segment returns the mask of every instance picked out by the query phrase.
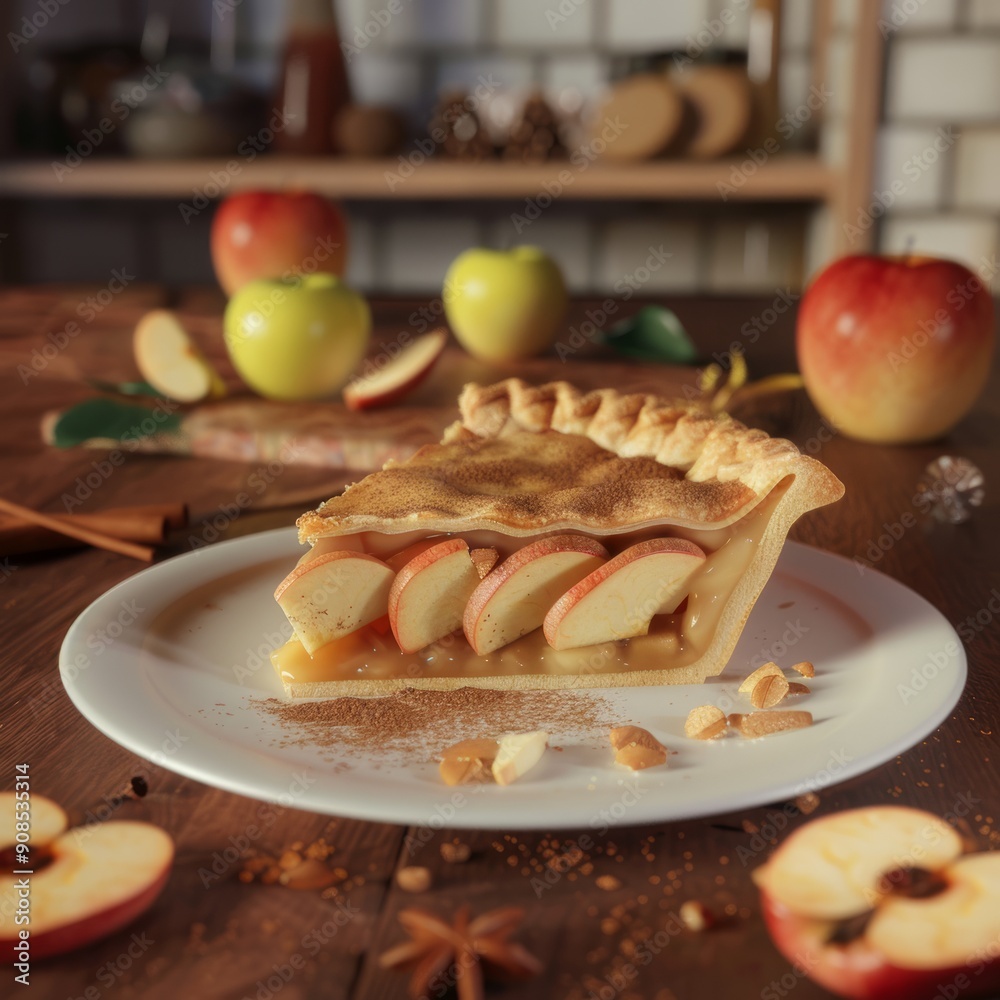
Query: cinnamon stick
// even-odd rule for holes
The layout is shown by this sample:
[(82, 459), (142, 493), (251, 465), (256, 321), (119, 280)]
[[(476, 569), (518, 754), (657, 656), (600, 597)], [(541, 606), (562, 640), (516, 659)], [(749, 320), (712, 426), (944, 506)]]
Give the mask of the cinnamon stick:
[(68, 516), (64, 519), (59, 516), (44, 514), (2, 498), (0, 498), (0, 510), (30, 523), (83, 542), (90, 545), (147, 562), (153, 561), (155, 549), (118, 538), (104, 532), (83, 526), (69, 521)]

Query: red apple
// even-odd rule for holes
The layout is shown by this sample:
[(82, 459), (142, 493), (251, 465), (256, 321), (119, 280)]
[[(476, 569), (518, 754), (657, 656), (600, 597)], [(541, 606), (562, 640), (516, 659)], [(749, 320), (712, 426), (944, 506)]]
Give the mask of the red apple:
[(778, 950), (805, 974), (839, 996), (864, 1000), (890, 997), (901, 1000), (980, 996), (1000, 987), (1000, 852), (962, 855), (962, 838), (947, 823), (930, 814), (906, 807), (878, 806), (841, 812), (812, 821), (794, 832), (753, 876), (760, 889), (764, 920)]
[(907, 443), (933, 440), (948, 432), (970, 410), (988, 378), (994, 343), (994, 313), (991, 295), (978, 276), (957, 262), (922, 256), (885, 257), (861, 255), (842, 258), (823, 270), (807, 289), (799, 308), (796, 340), (799, 367), (807, 390), (818, 410), (837, 430), (860, 440), (881, 443)]
[[(22, 943), (21, 931), (29, 931), (27, 954), (35, 960), (73, 950), (114, 932), (128, 924), (151, 906), (167, 883), (173, 858), (173, 844), (167, 833), (149, 823), (129, 821), (112, 821), (66, 831), (66, 816), (59, 807), (41, 795), (31, 795), (30, 832), (26, 855), (15, 841), (15, 825), (24, 803), (12, 792), (0, 793), (0, 852), (13, 858), (0, 877), (0, 961), (19, 963), (18, 945)], [(26, 877), (16, 874), (24, 869), (34, 872)]]
[(294, 278), (317, 272), (342, 275), (346, 266), (347, 244), (347, 228), (343, 214), (337, 205), (314, 193), (302, 191), (247, 191), (233, 195), (222, 202), (213, 219), (211, 235), (211, 252), (216, 275), (224, 291), (230, 296), (248, 282), (258, 279)]

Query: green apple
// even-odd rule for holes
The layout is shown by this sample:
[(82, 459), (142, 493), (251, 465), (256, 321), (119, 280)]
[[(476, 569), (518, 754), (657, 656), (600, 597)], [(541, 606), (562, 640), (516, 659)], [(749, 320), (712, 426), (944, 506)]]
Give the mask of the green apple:
[(330, 396), (344, 384), (365, 355), (371, 328), (370, 310), (364, 298), (329, 273), (318, 273), (299, 278), (255, 280), (241, 287), (229, 301), (224, 320), (225, 340), (230, 357), (241, 378), (256, 392), (271, 399), (286, 401), (319, 399)]
[(558, 265), (537, 247), (520, 246), (507, 251), (478, 248), (465, 251), (451, 265), (445, 278), (444, 299), (446, 315), (458, 341), (474, 356), (485, 361), (504, 362), (528, 358), (543, 352), (552, 345), (566, 311), (567, 295), (564, 279)]

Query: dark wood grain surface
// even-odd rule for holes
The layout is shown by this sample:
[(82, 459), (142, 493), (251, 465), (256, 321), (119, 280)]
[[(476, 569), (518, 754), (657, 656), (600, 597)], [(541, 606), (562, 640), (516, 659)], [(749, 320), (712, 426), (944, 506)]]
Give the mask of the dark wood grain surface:
[[(793, 995), (799, 1000), (826, 995), (780, 957), (767, 939), (749, 874), (776, 841), (805, 820), (787, 802), (697, 821), (610, 830), (545, 833), (435, 831), (429, 840), (401, 827), (337, 819), (271, 806), (205, 786), (127, 753), (83, 719), (62, 689), (57, 670), (58, 649), (71, 622), (90, 602), (140, 567), (126, 558), (95, 550), (0, 560), (0, 647), (3, 651), (0, 788), (12, 788), (16, 763), (29, 764), (32, 790), (60, 801), (79, 821), (113, 814), (160, 823), (176, 839), (177, 857), (168, 887), (156, 906), (128, 929), (77, 953), (31, 964), (31, 996), (43, 998), (313, 998), (393, 998), (405, 996), (405, 977), (378, 969), (376, 955), (402, 938), (395, 914), (415, 902), (447, 915), (466, 902), (476, 910), (514, 903), (528, 910), (519, 938), (545, 962), (545, 972), (525, 985), (498, 987), (490, 995), (532, 998), (737, 998)], [(851, 443), (829, 430), (801, 394), (765, 417), (771, 426), (823, 460), (848, 486), (845, 500), (796, 524), (792, 537), (853, 558), (865, 558), (933, 603), (963, 633), (971, 677), (961, 702), (939, 730), (894, 760), (852, 780), (820, 789), (819, 814), (870, 803), (905, 803), (953, 816), (979, 846), (998, 846), (1000, 631), (993, 610), (1000, 605), (1000, 534), (996, 528), (1000, 490), (1000, 384), (995, 371), (983, 399), (947, 441), (905, 449)], [(0, 292), (0, 441), (3, 495), (43, 510), (62, 511), (66, 494), (84, 499), (78, 510), (184, 499), (198, 518), (210, 517), (244, 488), (253, 464), (131, 454), (88, 495), (86, 479), (103, 457), (97, 452), (46, 449), (37, 434), (40, 414), (90, 395), (80, 378), (133, 378), (127, 339), (138, 316), (154, 304), (180, 308), (209, 353), (218, 359), (221, 300), (214, 292), (129, 289), (67, 339), (58, 337), (96, 289), (59, 287)], [(755, 376), (791, 367), (793, 316), (767, 299), (684, 299), (673, 304), (707, 355), (742, 340)], [(237, 853), (275, 851), (321, 835), (351, 879), (337, 897), (239, 881)], [(978, 464), (987, 478), (986, 502), (969, 523), (952, 527), (921, 517), (914, 506), (915, 485), (925, 464), (942, 453), (960, 454)], [(228, 527), (229, 537), (292, 522), (299, 509), (356, 477), (328, 470), (292, 467)], [(564, 363), (555, 359), (530, 371), (598, 385), (607, 371), (588, 347)], [(531, 883), (541, 864), (590, 833), (589, 860), (570, 866), (543, 892)], [(703, 935), (677, 931), (677, 908), (687, 899), (702, 900), (722, 919), (719, 926)], [(415, 303), (377, 303), (378, 336), (390, 340), (408, 327)], [(425, 865), (433, 871), (433, 888), (417, 896), (401, 892), (391, 876), (407, 863)], [(144, 799), (112, 808), (107, 803), (136, 774), (146, 777), (150, 791)], [(644, 389), (667, 383), (654, 366), (637, 366), (614, 376)], [(474, 849), (466, 864), (444, 864), (439, 844), (457, 837)], [(187, 550), (198, 524), (174, 538), (173, 552)], [(744, 325), (764, 315), (766, 330), (752, 342)], [(588, 303), (578, 303), (571, 323), (585, 320)], [(605, 890), (597, 879), (612, 874), (619, 885)], [(0, 995), (14, 995), (7, 971)], [(760, 835), (744, 831), (743, 820), (757, 825)]]

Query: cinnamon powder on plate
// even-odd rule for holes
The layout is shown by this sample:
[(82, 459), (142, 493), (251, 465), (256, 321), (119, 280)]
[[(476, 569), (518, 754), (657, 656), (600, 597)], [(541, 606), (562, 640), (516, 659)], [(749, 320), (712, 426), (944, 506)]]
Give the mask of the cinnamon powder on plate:
[(370, 754), (374, 751), (435, 754), (440, 747), (465, 739), (543, 728), (555, 734), (583, 734), (603, 741), (609, 724), (617, 720), (608, 701), (591, 693), (581, 694), (563, 691), (505, 691), (467, 687), (445, 691), (407, 689), (379, 698), (348, 697), (329, 700), (291, 703), (275, 699), (258, 700), (253, 703), (282, 724), (281, 746), (314, 745)]

